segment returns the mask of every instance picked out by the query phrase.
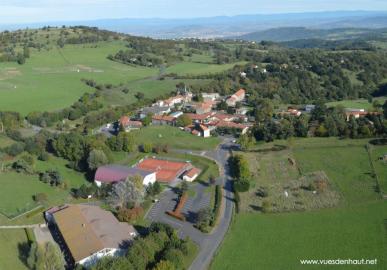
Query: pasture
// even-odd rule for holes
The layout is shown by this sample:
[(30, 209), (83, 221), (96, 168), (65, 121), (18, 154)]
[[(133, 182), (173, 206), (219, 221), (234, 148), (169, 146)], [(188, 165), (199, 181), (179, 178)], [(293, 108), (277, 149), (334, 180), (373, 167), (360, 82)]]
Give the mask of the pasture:
[(41, 51), (31, 50), (31, 58), (23, 65), (19, 65), (15, 63), (0, 63), (0, 107), (4, 110), (18, 111), (24, 115), (32, 111), (57, 110), (69, 106), (79, 98), (83, 93), (93, 91), (93, 89), (85, 85), (81, 80), (83, 78), (96, 80), (99, 83), (107, 83), (118, 84), (153, 76), (158, 73), (158, 69), (131, 66), (122, 64), (108, 60), (107, 55), (116, 52), (124, 47), (124, 43), (120, 41), (114, 42), (101, 42), (96, 45), (66, 45), (63, 49), (55, 48)]
[[(324, 259), (353, 258), (378, 259), (378, 264), (374, 266), (365, 266), (360, 269), (385, 269), (387, 265), (385, 254), (387, 247), (386, 233), (387, 205), (380, 197), (375, 188), (376, 183), (372, 173), (371, 165), (365, 146), (368, 140), (339, 140), (335, 138), (310, 138), (296, 140), (290, 144), (283, 141), (275, 143), (290, 145), (291, 152), (297, 163), (303, 175), (315, 171), (324, 171), (340, 194), (341, 198), (340, 203), (335, 207), (310, 211), (268, 214), (243, 212), (236, 215), (219, 253), (214, 260), (211, 269), (265, 269), (269, 270), (306, 269), (321, 269), (321, 265), (305, 266), (300, 264), (300, 259)], [(341, 265), (338, 269), (358, 269), (350, 265)], [(277, 178), (274, 172), (271, 180), (281, 182), (285, 178)], [(262, 148), (271, 148), (273, 143), (258, 146)], [(273, 159), (274, 165), (277, 160)]]
[[(297, 163), (291, 150), (285, 148), (284, 150), (253, 153), (243, 153), (250, 166), (250, 170), (252, 174), (249, 191), (244, 193), (240, 193), (241, 200), (240, 203), (240, 210), (244, 212), (265, 211), (274, 212), (295, 211), (299, 211), (330, 207), (337, 205), (341, 197), (336, 190), (335, 186), (329, 180), (324, 171), (311, 171), (304, 175), (301, 174)], [(263, 203), (270, 204), (266, 209), (262, 209)], [(319, 192), (314, 192), (315, 188)], [(315, 184), (320, 182), (320, 185)]]
[(232, 63), (228, 64), (219, 65), (215, 64), (200, 63), (194, 62), (183, 62), (171, 66), (166, 69), (166, 73), (174, 73), (178, 75), (197, 75), (204, 74), (219, 73), (227, 70), (232, 68), (237, 64), (245, 64), (245, 62)]
[[(346, 100), (340, 101), (330, 102), (326, 104), (329, 107), (342, 106), (346, 108), (360, 109), (371, 110), (373, 109), (373, 104), (368, 102), (368, 100), (364, 99), (358, 99), (356, 100)], [(376, 98), (373, 98), (373, 101), (377, 101), (381, 104), (383, 104), (387, 99), (387, 97), (380, 97)]]
[[(162, 80), (158, 80), (154, 78), (147, 79), (143, 79), (132, 81), (128, 83), (121, 87), (110, 89), (105, 89), (103, 92), (103, 99), (105, 105), (126, 105), (137, 101), (135, 94), (138, 92), (144, 93), (145, 98), (153, 99), (163, 95), (169, 94), (176, 89), (176, 85), (181, 82), (184, 82), (188, 88), (192, 85), (199, 85), (204, 84), (208, 82), (208, 80), (174, 80), (170, 79)], [(128, 93), (122, 92), (123, 88), (127, 88), (129, 90)]]
[(22, 261), (18, 256), (25, 256), (27, 255), (25, 251), (25, 246), (28, 242), (25, 231), (24, 229), (0, 229), (0, 269), (25, 270), (29, 269)]
[(383, 160), (384, 155), (387, 155), (387, 145), (379, 146), (370, 145), (370, 150), (372, 161), (374, 166), (375, 172), (378, 176), (378, 180), (382, 191), (386, 196), (387, 193), (387, 161)]
[[(305, 212), (274, 214), (254, 214), (244, 213), (237, 215), (220, 249), (219, 254), (215, 257), (211, 269), (216, 270), (250, 269), (283, 270), (295, 269), (300, 270), (304, 269), (362, 269), (381, 270), (387, 268), (387, 263), (385, 254), (387, 246), (385, 221), (387, 217), (387, 204), (382, 201), (374, 201), (352, 207), (336, 209), (332, 208), (309, 212)], [(299, 259), (336, 259), (338, 258), (365, 259), (378, 259), (378, 264), (371, 266), (363, 265), (359, 268), (353, 265), (341, 265), (334, 268), (315, 265), (301, 265)]]
[(214, 137), (206, 138), (195, 136), (187, 132), (183, 131), (178, 128), (173, 127), (169, 126), (150, 126), (141, 129), (141, 130), (132, 132), (136, 139), (136, 143), (139, 145), (146, 143), (152, 143), (153, 145), (160, 144), (164, 145), (168, 144), (170, 148), (184, 149), (199, 150), (207, 150), (214, 149), (220, 142), (219, 138)]
[(57, 188), (52, 187), (48, 184), (39, 181), (38, 176), (34, 176), (16, 173), (14, 172), (2, 172), (0, 175), (0, 182), (2, 186), (0, 190), (0, 213), (8, 217), (13, 217), (30, 210), (38, 206), (38, 204), (33, 200), (33, 196), (38, 193), (43, 193), (47, 194), (49, 204), (55, 204), (64, 202), (69, 195), (67, 191)]

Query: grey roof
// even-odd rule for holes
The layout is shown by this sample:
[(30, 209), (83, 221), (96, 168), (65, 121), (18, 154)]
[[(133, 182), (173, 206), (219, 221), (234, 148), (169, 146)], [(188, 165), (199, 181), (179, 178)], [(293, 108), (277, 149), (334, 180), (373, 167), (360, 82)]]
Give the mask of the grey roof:
[(156, 114), (165, 112), (170, 110), (170, 108), (165, 106), (166, 107), (155, 106), (151, 106), (153, 107), (147, 107), (143, 108), (141, 112), (144, 114), (153, 113), (151, 114)]

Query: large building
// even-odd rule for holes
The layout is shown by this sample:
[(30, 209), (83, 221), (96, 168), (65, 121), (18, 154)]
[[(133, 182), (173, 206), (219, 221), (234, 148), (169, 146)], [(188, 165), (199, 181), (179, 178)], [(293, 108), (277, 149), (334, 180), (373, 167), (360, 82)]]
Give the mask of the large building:
[(63, 207), (50, 210), (45, 213), (46, 218), (50, 225), (55, 225), (58, 232), (63, 239), (67, 249), (71, 256), (74, 264), (79, 264), (88, 267), (94, 264), (103, 257), (108, 256), (122, 256), (132, 240), (137, 236), (137, 232), (134, 227), (126, 223), (119, 222), (112, 213), (104, 210), (97, 206), (83, 205), (68, 205)]
[(137, 166), (139, 169), (152, 172), (156, 172), (156, 180), (160, 182), (169, 183), (173, 182), (183, 175), (186, 172), (192, 168), (191, 163), (187, 162), (181, 162), (165, 160), (157, 159), (153, 158), (149, 158), (139, 162)]
[(239, 102), (243, 101), (245, 99), (246, 91), (243, 89), (239, 89), (239, 90), (226, 100), (227, 105), (231, 107), (237, 106), (236, 105), (236, 103)]
[(156, 181), (156, 176), (155, 172), (146, 170), (142, 170), (138, 168), (133, 167), (129, 167), (117, 165), (105, 165), (107, 166), (102, 166), (98, 168), (95, 174), (95, 178), (94, 180), (97, 186), (101, 186), (102, 183), (109, 184), (113, 184), (121, 181), (125, 181), (129, 177), (134, 176), (138, 176), (142, 177), (144, 186), (152, 184)]

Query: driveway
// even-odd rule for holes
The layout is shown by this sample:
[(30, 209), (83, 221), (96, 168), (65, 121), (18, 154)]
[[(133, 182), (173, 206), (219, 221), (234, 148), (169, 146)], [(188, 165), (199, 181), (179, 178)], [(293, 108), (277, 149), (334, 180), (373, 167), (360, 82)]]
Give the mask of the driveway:
[[(217, 182), (223, 186), (224, 191), (223, 203), (218, 224), (211, 234), (205, 234), (194, 228), (190, 220), (183, 222), (172, 218), (166, 215), (164, 211), (172, 210), (176, 205), (177, 195), (170, 188), (162, 193), (157, 204), (152, 207), (148, 213), (147, 218), (151, 220), (165, 223), (170, 225), (176, 229), (181, 238), (189, 237), (194, 242), (199, 245), (199, 253), (190, 267), (190, 270), (202, 270), (207, 269), (211, 262), (214, 255), (222, 241), (227, 231), (232, 218), (234, 202), (233, 201), (233, 195), (231, 185), (231, 177), (227, 165), (227, 161), (230, 149), (235, 146), (230, 139), (224, 139), (223, 143), (215, 150), (198, 152), (181, 150), (178, 152), (184, 152), (204, 156), (216, 160), (221, 169), (221, 174)], [(204, 184), (196, 184), (196, 195), (191, 202), (187, 202), (186, 207), (183, 208), (183, 211), (196, 211), (206, 205), (206, 194)]]

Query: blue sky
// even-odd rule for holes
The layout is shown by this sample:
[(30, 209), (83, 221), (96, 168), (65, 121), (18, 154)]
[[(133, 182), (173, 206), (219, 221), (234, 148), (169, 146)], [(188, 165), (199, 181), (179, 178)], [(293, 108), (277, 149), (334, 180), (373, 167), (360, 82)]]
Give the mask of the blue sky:
[(151, 17), (168, 18), (181, 18), (204, 17), (223, 15), (229, 15), (271, 13), (285, 13), (319, 11), (348, 10), (387, 10), (387, 0), (0, 0), (0, 24), (14, 23), (37, 22), (79, 20), (85, 20), (107, 18), (147, 18)]

